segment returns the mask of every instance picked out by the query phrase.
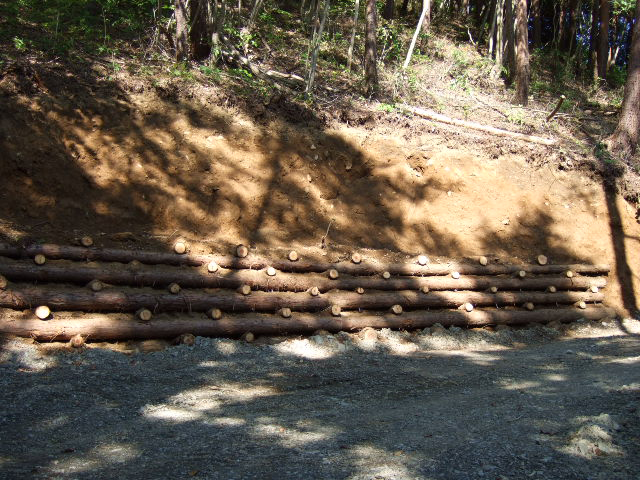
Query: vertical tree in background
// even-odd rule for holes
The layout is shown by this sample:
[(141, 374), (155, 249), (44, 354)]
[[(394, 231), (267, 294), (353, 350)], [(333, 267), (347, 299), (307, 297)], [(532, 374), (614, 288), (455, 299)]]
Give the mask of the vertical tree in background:
[(175, 45), (176, 47), (176, 61), (181, 62), (186, 61), (188, 56), (188, 25), (186, 4), (187, 0), (175, 0), (176, 31)]
[(542, 43), (542, 26), (540, 10), (540, 4), (541, 0), (531, 0), (531, 7), (533, 19), (533, 44), (534, 48), (539, 48)]
[(517, 47), (516, 82), (516, 102), (522, 105), (527, 105), (528, 101), (529, 83), (530, 68), (529, 63), (528, 36), (528, 27), (527, 0), (517, 0), (516, 13), (516, 43)]
[(592, 0), (591, 28), (590, 31), (589, 56), (588, 61), (588, 72), (591, 79), (595, 80), (597, 77), (597, 61), (598, 31), (600, 8), (599, 0)]
[(505, 21), (504, 28), (505, 26), (504, 39), (505, 39), (504, 46), (506, 57), (504, 63), (507, 67), (508, 74), (507, 81), (510, 84), (513, 78), (516, 67), (516, 59), (515, 36), (514, 27), (513, 0), (505, 0)]
[(637, 1), (635, 9), (635, 21), (632, 32), (631, 45), (628, 68), (628, 74), (624, 93), (624, 97), (619, 122), (616, 129), (608, 141), (609, 147), (612, 152), (623, 157), (627, 157), (633, 154), (637, 150), (640, 133), (640, 1)]
[(388, 20), (392, 20), (394, 17), (395, 1), (393, 0), (386, 0), (384, 9), (382, 15), (384, 19)]
[(367, 95), (374, 95), (378, 86), (377, 63), (377, 42), (376, 38), (377, 30), (377, 21), (376, 0), (367, 0), (366, 9), (365, 53), (364, 65), (365, 69), (365, 82)]
[(598, 41), (597, 59), (598, 71), (598, 77), (602, 79), (606, 79), (609, 53), (609, 22), (610, 18), (609, 13), (609, 0), (600, 0), (600, 16), (599, 14), (600, 25)]

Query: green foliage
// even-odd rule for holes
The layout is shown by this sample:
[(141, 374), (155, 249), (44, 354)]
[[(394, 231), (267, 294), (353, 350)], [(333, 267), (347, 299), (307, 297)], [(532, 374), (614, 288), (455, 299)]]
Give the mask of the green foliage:
[(607, 81), (612, 88), (619, 88), (624, 86), (626, 82), (627, 78), (627, 71), (626, 67), (621, 67), (617, 65), (613, 65), (607, 74)]
[(21, 51), (26, 49), (26, 44), (24, 40), (16, 36), (12, 38), (13, 42), (13, 43), (16, 49)]
[(395, 111), (396, 108), (395, 105), (391, 104), (384, 103), (380, 103), (378, 106), (378, 109), (385, 112), (390, 113), (394, 111)]
[(377, 35), (377, 39), (379, 47), (379, 61), (381, 62), (397, 60), (397, 59), (402, 58), (404, 51), (404, 46), (401, 35), (402, 33), (402, 25), (393, 21), (382, 20), (378, 26)]
[(608, 150), (606, 144), (603, 142), (597, 142), (594, 153), (597, 158), (601, 161), (607, 164), (611, 165), (615, 165), (617, 162), (615, 158), (611, 154)]

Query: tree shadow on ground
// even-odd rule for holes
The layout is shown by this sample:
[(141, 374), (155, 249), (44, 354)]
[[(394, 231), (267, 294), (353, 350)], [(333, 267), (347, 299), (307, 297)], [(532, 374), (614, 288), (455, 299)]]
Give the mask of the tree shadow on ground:
[(256, 346), (226, 340), (205, 342), (193, 348), (181, 347), (159, 354), (125, 356), (107, 350), (55, 355), (44, 369), (37, 354), (16, 350), (2, 365), (2, 382), (11, 387), (0, 389), (4, 433), (1, 451), (3, 477), (104, 478), (142, 476), (158, 478), (408, 478), (533, 477), (538, 478), (632, 478), (640, 467), (635, 414), (638, 375), (633, 361), (638, 351), (638, 340), (623, 336), (597, 339), (575, 339), (527, 348), (485, 351), (425, 352), (404, 356), (383, 352), (334, 352), (311, 347), (302, 349)]

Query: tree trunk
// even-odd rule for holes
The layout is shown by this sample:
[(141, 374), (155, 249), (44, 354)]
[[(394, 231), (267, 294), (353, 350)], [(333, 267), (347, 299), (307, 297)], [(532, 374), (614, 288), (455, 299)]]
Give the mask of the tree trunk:
[(516, 33), (517, 37), (517, 56), (516, 79), (516, 102), (522, 105), (528, 105), (529, 81), (530, 69), (529, 62), (527, 12), (527, 0), (517, 0), (517, 7), (516, 11), (517, 23)]
[(513, 0), (505, 0), (505, 31), (504, 35), (505, 39), (505, 51), (506, 55), (504, 64), (507, 68), (507, 83), (511, 84), (516, 68), (516, 59), (515, 36), (514, 25), (513, 4)]
[(387, 20), (391, 20), (394, 18), (395, 0), (386, 0), (385, 5), (383, 12), (383, 18)]
[(188, 56), (188, 31), (187, 10), (186, 6), (187, 0), (175, 0), (176, 31), (175, 46), (176, 44), (176, 62), (183, 62), (187, 60)]
[(598, 34), (598, 30), (600, 11), (599, 0), (591, 0), (593, 1), (591, 17), (591, 23), (589, 43), (588, 73), (591, 80), (595, 81), (597, 77), (597, 56)]
[(625, 87), (624, 97), (619, 121), (616, 129), (609, 140), (609, 148), (615, 154), (622, 157), (628, 157), (635, 153), (638, 146), (640, 131), (640, 1), (638, 1), (635, 10), (635, 20), (632, 34), (627, 79)]
[(423, 19), (421, 30), (425, 34), (429, 33), (431, 22), (431, 16), (432, 4), (431, 0), (422, 0), (422, 7), (425, 12), (424, 21)]
[(575, 53), (577, 43), (576, 38), (577, 29), (578, 23), (578, 19), (581, 6), (581, 0), (571, 0), (569, 8), (570, 19), (569, 20), (569, 28), (566, 30), (567, 34), (565, 41), (565, 50), (572, 55)]
[(532, 14), (533, 18), (533, 48), (540, 48), (542, 45), (542, 26), (540, 10), (540, 4), (541, 0), (532, 0), (531, 5)]
[(360, 5), (360, 0), (355, 0), (355, 5), (353, 23), (353, 27), (350, 40), (350, 44), (348, 52), (347, 70), (351, 70), (352, 61), (353, 55), (353, 51), (355, 42), (355, 38), (357, 30), (359, 13)]
[(366, 21), (365, 44), (365, 88), (367, 96), (375, 96), (378, 88), (377, 59), (377, 13), (375, 0), (367, 0), (366, 9)]
[(324, 6), (322, 16), (318, 24), (314, 28), (311, 46), (312, 44), (311, 61), (306, 85), (305, 92), (307, 95), (312, 93), (315, 76), (319, 51), (322, 40), (322, 37), (330, 5), (330, 0), (324, 0)]
[(505, 0), (497, 0), (495, 29), (496, 33), (495, 46), (495, 65), (497, 68), (497, 76), (500, 76), (503, 64), (504, 42), (504, 8)]
[(541, 309), (532, 311), (496, 309), (471, 311), (408, 312), (401, 315), (382, 315), (351, 313), (337, 317), (329, 315), (296, 313), (290, 318), (283, 318), (271, 315), (248, 314), (225, 316), (216, 321), (197, 315), (175, 314), (158, 316), (147, 322), (136, 320), (125, 314), (116, 315), (59, 313), (51, 320), (43, 321), (26, 317), (20, 312), (9, 310), (0, 310), (0, 334), (16, 335), (42, 341), (66, 341), (76, 335), (81, 335), (90, 341), (166, 338), (175, 338), (182, 334), (190, 333), (199, 336), (238, 336), (248, 332), (263, 335), (276, 335), (311, 332), (321, 329), (333, 332), (358, 330), (366, 327), (381, 328), (408, 329), (426, 328), (438, 323), (444, 326), (476, 327), (497, 324), (524, 325), (534, 322), (544, 323), (554, 321), (565, 323), (583, 319), (595, 321), (615, 317), (615, 311), (606, 307), (595, 306), (584, 309), (565, 308)]
[(600, 0), (600, 26), (598, 42), (598, 51), (597, 55), (598, 69), (598, 77), (602, 79), (606, 79), (608, 62), (609, 44), (609, 19), (610, 21), (609, 12), (609, 0)]

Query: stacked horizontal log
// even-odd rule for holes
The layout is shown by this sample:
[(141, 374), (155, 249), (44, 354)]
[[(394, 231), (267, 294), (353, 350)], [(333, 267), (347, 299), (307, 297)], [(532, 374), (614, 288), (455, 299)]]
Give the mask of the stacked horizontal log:
[[(423, 256), (406, 263), (381, 264), (368, 261), (359, 254), (352, 255), (350, 262), (331, 263), (306, 261), (293, 252), (283, 258), (266, 258), (255, 256), (245, 246), (234, 255), (199, 255), (51, 245), (19, 247), (0, 244), (0, 280), (6, 277), (5, 286), (0, 281), (0, 307), (8, 308), (0, 321), (0, 332), (47, 338), (56, 335), (90, 335), (93, 339), (156, 338), (189, 333), (203, 335), (238, 335), (248, 331), (256, 333), (273, 333), (352, 329), (365, 327), (422, 328), (433, 324), (474, 326), (487, 324), (574, 320), (578, 318), (602, 318), (613, 313), (597, 305), (605, 299), (600, 289), (606, 286), (607, 265), (507, 265), (487, 262), (485, 257), (478, 263), (428, 263)], [(18, 311), (45, 305), (53, 314), (44, 321)], [(144, 311), (145, 317), (140, 316), (112, 319), (108, 313)], [(86, 312), (79, 320), (72, 311)], [(205, 312), (218, 312), (206, 319)]]

